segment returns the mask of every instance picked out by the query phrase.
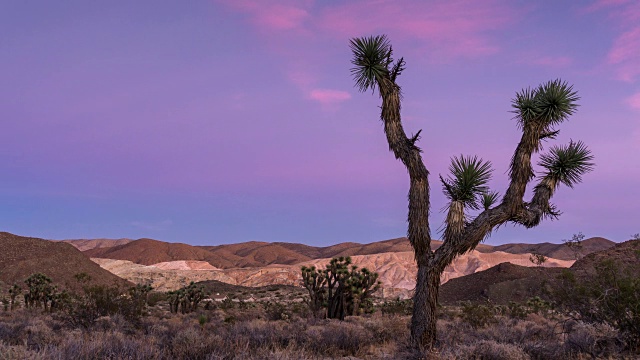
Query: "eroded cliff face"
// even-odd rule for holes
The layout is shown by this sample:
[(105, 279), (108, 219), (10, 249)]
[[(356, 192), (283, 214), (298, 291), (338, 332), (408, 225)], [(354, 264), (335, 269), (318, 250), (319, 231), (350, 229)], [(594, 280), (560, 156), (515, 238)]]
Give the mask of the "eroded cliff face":
[[(300, 285), (301, 277), (300, 266), (315, 266), (323, 269), (330, 259), (317, 259), (292, 265), (272, 265), (261, 267), (247, 268), (218, 269), (203, 261), (170, 261), (147, 266), (124, 260), (100, 259), (91, 259), (112, 273), (135, 283), (150, 283), (156, 290), (163, 291), (174, 290), (186, 285), (191, 281), (216, 280), (231, 284), (255, 287), (275, 284), (290, 285)], [(361, 268), (365, 267), (378, 273), (382, 286), (381, 295), (385, 297), (408, 297), (415, 286), (416, 267), (412, 252), (388, 252), (376, 254), (352, 256), (353, 264)], [(456, 259), (444, 272), (441, 279), (443, 283), (451, 279), (485, 270), (500, 263), (507, 262), (523, 266), (535, 266), (529, 259), (529, 254), (514, 254), (503, 252), (482, 253), (477, 251), (473, 251)], [(544, 265), (546, 267), (570, 267), (574, 261), (548, 258)]]

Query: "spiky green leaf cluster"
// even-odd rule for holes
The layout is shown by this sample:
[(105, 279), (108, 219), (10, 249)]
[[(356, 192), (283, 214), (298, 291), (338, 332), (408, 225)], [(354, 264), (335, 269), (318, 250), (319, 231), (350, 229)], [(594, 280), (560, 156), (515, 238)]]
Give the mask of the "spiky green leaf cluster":
[[(375, 90), (378, 83), (385, 77), (389, 75), (389, 65), (394, 61), (391, 57), (392, 51), (391, 45), (385, 35), (357, 38), (350, 39), (350, 45), (353, 55), (351, 62), (354, 66), (350, 71), (355, 81), (357, 89), (364, 92), (370, 89)], [(403, 69), (394, 67), (394, 73), (398, 73)]]
[(482, 193), (481, 198), (481, 204), (484, 210), (487, 210), (497, 202), (499, 198), (499, 196), (498, 192), (493, 191), (490, 191)]
[(513, 112), (515, 113), (520, 125), (524, 127), (532, 122), (538, 122), (546, 128), (556, 125), (564, 121), (575, 112), (578, 106), (577, 102), (579, 98), (573, 88), (564, 81), (557, 79), (540, 85), (534, 89), (528, 88), (516, 93), (516, 97), (512, 101)]
[(480, 209), (480, 199), (481, 195), (488, 192), (487, 184), (490, 179), (492, 174), (491, 163), (488, 161), (484, 161), (476, 156), (472, 157), (467, 157), (461, 156), (452, 158), (451, 164), (449, 168), (451, 174), (446, 179), (440, 176), (444, 192), (448, 199), (452, 201), (461, 201), (465, 207), (476, 209)]
[(538, 165), (542, 166), (545, 170), (542, 177), (554, 180), (557, 185), (561, 183), (571, 187), (581, 181), (581, 176), (586, 173), (593, 170), (594, 164), (592, 161), (594, 158), (590, 151), (585, 144), (580, 141), (575, 142), (571, 141), (568, 145), (562, 146), (552, 146), (548, 153), (541, 155)]

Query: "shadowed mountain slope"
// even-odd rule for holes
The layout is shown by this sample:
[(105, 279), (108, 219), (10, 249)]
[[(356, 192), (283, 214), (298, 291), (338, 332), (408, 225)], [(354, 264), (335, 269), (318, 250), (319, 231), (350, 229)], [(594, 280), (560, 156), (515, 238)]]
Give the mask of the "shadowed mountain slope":
[(452, 279), (440, 287), (439, 302), (444, 305), (451, 305), (466, 301), (470, 301), (474, 303), (488, 303), (506, 305), (511, 301), (522, 302), (532, 297), (543, 296), (545, 288), (550, 283), (554, 282), (556, 277), (560, 275), (564, 268), (540, 267), (527, 267), (505, 262), (497, 265), (486, 270)]
[(616, 245), (608, 249), (591, 253), (578, 260), (572, 265), (571, 269), (578, 276), (593, 276), (596, 272), (596, 267), (605, 261), (610, 261), (620, 270), (635, 276), (640, 276), (640, 240), (630, 240)]
[(69, 244), (61, 242), (54, 242), (42, 239), (19, 236), (4, 232), (0, 232), (0, 279), (6, 284), (16, 283), (23, 286), (23, 281), (32, 274), (39, 272), (49, 276), (58, 287), (70, 288), (76, 290), (80, 288), (73, 275), (83, 272), (92, 277), (92, 284), (111, 285), (115, 283), (125, 286), (130, 286), (130, 283), (103, 269), (84, 255), (78, 250)]
[(531, 253), (535, 252), (551, 258), (563, 260), (575, 260), (577, 255), (579, 256), (607, 249), (615, 245), (615, 242), (599, 237), (594, 237), (582, 241), (578, 254), (566, 244), (543, 243), (533, 244), (525, 244), (521, 243), (505, 244), (493, 247), (485, 247), (476, 249), (483, 252), (501, 251), (516, 254)]
[[(622, 272), (636, 276), (640, 276), (640, 240), (633, 240), (617, 244), (601, 238), (593, 238), (582, 242), (582, 252), (591, 252), (577, 261), (568, 269), (544, 267), (524, 267), (509, 263), (502, 263), (486, 270), (453, 279), (442, 285), (439, 299), (442, 304), (451, 304), (467, 301), (478, 303), (490, 302), (496, 304), (506, 304), (510, 301), (521, 302), (535, 296), (549, 298), (557, 286), (563, 286), (559, 279), (559, 275), (564, 271), (571, 271), (579, 278), (585, 280), (596, 275), (596, 267), (605, 261), (612, 262)], [(550, 246), (556, 244), (540, 244), (539, 249), (546, 250), (551, 254), (563, 254), (566, 249)], [(592, 251), (603, 246), (604, 250)], [(570, 253), (575, 256), (575, 252)]]
[(120, 239), (77, 239), (57, 240), (53, 240), (71, 244), (79, 250), (84, 251), (96, 248), (105, 248), (117, 246), (126, 244), (135, 240), (131, 239), (122, 238)]
[(151, 265), (157, 263), (181, 260), (191, 260), (206, 261), (212, 264), (213, 266), (222, 268), (234, 266), (235, 262), (240, 261), (241, 257), (236, 257), (230, 256), (226, 258), (216, 256), (209, 251), (203, 248), (180, 243), (170, 243), (149, 239), (139, 239), (126, 244), (107, 248), (96, 248), (84, 252), (85, 255), (94, 258), (105, 258), (121, 260), (125, 260), (144, 265)]

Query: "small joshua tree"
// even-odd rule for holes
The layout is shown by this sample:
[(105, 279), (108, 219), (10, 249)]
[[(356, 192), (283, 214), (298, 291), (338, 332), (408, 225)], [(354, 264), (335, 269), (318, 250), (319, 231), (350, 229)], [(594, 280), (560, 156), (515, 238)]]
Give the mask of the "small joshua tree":
[(353, 53), (351, 74), (359, 91), (377, 91), (382, 100), (381, 117), (388, 145), (394, 156), (404, 164), (409, 174), (408, 237), (413, 249), (418, 268), (411, 325), (411, 339), (414, 347), (429, 348), (435, 345), (437, 300), (442, 272), (455, 258), (473, 249), (497, 227), (509, 222), (529, 228), (535, 227), (545, 218), (557, 218), (560, 214), (550, 200), (561, 184), (572, 187), (581, 181), (581, 176), (593, 168), (592, 154), (580, 140), (564, 146), (552, 146), (547, 153), (540, 155), (540, 167), (532, 198), (524, 201), (527, 186), (537, 177), (532, 165), (532, 155), (541, 150), (543, 141), (555, 138), (559, 131), (555, 128), (575, 113), (579, 97), (570, 85), (560, 80), (549, 81), (534, 88), (528, 88), (518, 92), (512, 102), (513, 112), (522, 136), (511, 159), (509, 171), (509, 184), (501, 200), (497, 192), (490, 191), (487, 185), (492, 173), (491, 164), (474, 156), (459, 156), (452, 159), (449, 177), (440, 177), (444, 193), (448, 199), (442, 246), (435, 250), (431, 249), (429, 172), (422, 159), (422, 150), (417, 145), (421, 131), (410, 137), (406, 136), (401, 119), (401, 88), (396, 81), (405, 69), (404, 58), (394, 61), (392, 47), (386, 35), (350, 39), (350, 47)]

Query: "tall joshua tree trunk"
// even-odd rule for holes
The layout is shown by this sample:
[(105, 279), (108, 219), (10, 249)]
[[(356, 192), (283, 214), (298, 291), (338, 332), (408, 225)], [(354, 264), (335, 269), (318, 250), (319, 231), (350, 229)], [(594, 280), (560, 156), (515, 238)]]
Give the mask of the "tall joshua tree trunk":
[[(523, 201), (527, 186), (535, 177), (531, 162), (532, 154), (540, 150), (542, 140), (554, 138), (558, 131), (553, 129), (575, 112), (578, 97), (567, 84), (559, 80), (551, 81), (533, 89), (527, 89), (517, 94), (512, 105), (522, 132), (522, 137), (513, 155), (510, 167), (510, 184), (501, 202), (497, 206), (498, 193), (489, 191), (487, 184), (492, 175), (491, 164), (475, 157), (454, 157), (449, 169), (452, 174), (446, 178), (440, 177), (444, 192), (449, 200), (447, 217), (445, 222), (442, 246), (432, 252), (429, 221), (430, 201), (429, 173), (423, 162), (420, 148), (416, 146), (421, 130), (410, 138), (406, 134), (401, 123), (401, 90), (395, 81), (404, 69), (405, 62), (402, 58), (394, 62), (390, 44), (385, 35), (351, 39), (350, 44), (353, 55), (351, 71), (359, 91), (377, 90), (382, 100), (381, 115), (389, 148), (406, 167), (410, 178), (407, 236), (413, 248), (418, 269), (411, 326), (411, 343), (418, 348), (432, 348), (436, 342), (436, 312), (441, 273), (456, 257), (474, 249), (496, 227), (509, 221), (529, 228), (537, 226), (544, 217), (557, 218), (559, 214), (549, 202), (560, 183), (570, 187), (581, 181), (581, 175), (591, 170), (593, 158), (585, 145), (580, 142), (571, 142), (568, 146), (552, 147), (548, 154), (541, 155), (539, 164), (544, 170), (540, 175), (531, 201)], [(469, 216), (468, 209), (481, 211), (475, 217)]]
[[(410, 178), (408, 222), (408, 238), (414, 250), (418, 269), (414, 299), (414, 304), (411, 326), (412, 339), (417, 343), (432, 346), (436, 332), (435, 323), (436, 309), (440, 277), (440, 273), (430, 266), (433, 254), (430, 248), (431, 238), (429, 222), (430, 200), (430, 190), (428, 178), (429, 173), (422, 159), (421, 150), (414, 144), (418, 139), (419, 134), (410, 139), (406, 135), (401, 123), (400, 108), (400, 88), (390, 78), (379, 81), (379, 89), (382, 99), (382, 105), (381, 118), (384, 122), (384, 129), (390, 149), (394, 154), (406, 167)], [(399, 60), (396, 75), (402, 71), (403, 61)]]

